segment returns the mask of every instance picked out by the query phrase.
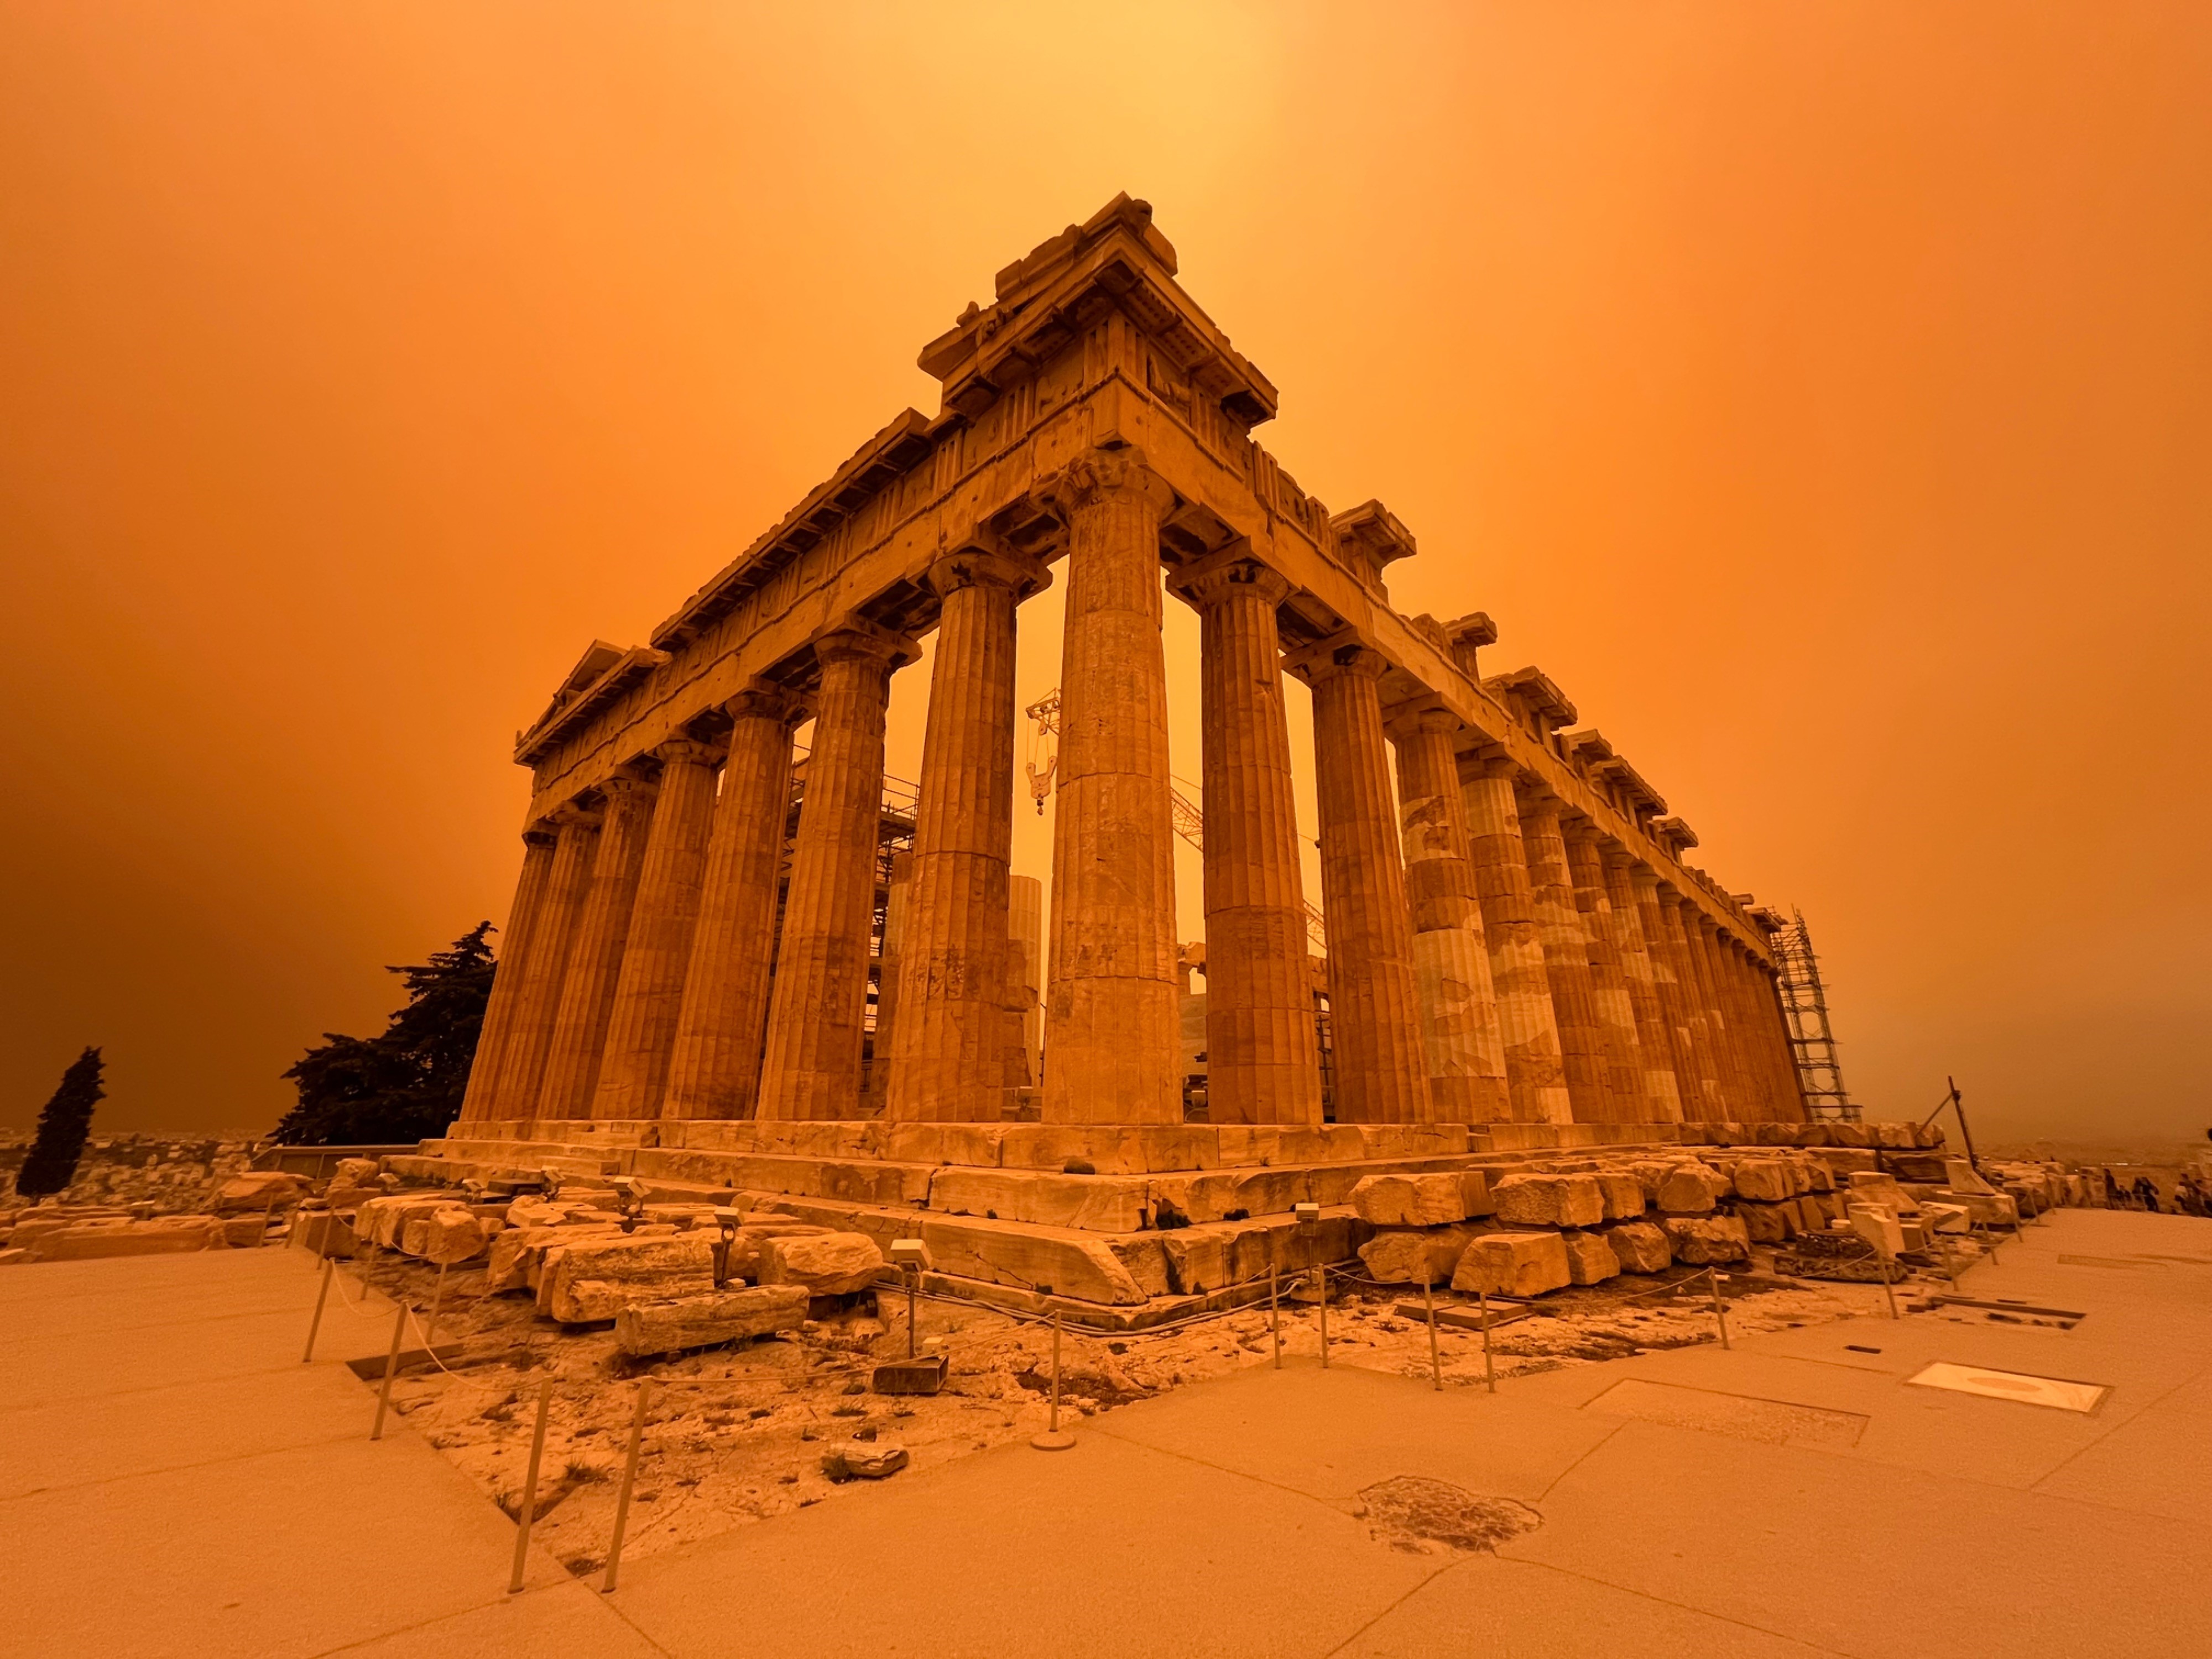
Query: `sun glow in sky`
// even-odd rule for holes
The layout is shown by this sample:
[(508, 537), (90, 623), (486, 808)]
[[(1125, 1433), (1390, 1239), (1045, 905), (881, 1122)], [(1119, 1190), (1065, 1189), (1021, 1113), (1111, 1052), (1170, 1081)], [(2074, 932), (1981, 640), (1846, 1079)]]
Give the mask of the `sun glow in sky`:
[[(2194, 3), (1258, 5), (105, 4), (15, 0), (0, 10), (0, 757), (6, 767), (0, 1122), (27, 1125), (79, 1046), (107, 1045), (106, 1127), (265, 1126), (286, 1101), (278, 1074), (320, 1031), (373, 1030), (395, 996), (380, 963), (416, 960), (507, 903), (526, 782), (507, 750), (592, 638), (633, 642), (902, 406), (938, 406), (914, 356), (1008, 262), (1124, 189), (1152, 202), (1193, 295), (1282, 390), (1282, 416), (1255, 435), (1332, 508), (1381, 496), (1421, 541), (1389, 576), (1401, 610), (1495, 617), (1494, 669), (1540, 664), (1705, 838), (1698, 857), (1731, 889), (1804, 909), (1827, 958), (1849, 1080), (1876, 1111), (1924, 1113), (1954, 1073), (1993, 1133), (2198, 1133), (2212, 1114), (2197, 1056), (2212, 1024), (2204, 642), (2212, 601), (2212, 11)], [(1194, 619), (1170, 605), (1177, 771), (1198, 776)], [(1056, 682), (1057, 592), (1024, 610), (1023, 699)], [(896, 682), (891, 769), (917, 770), (927, 669)], [(1018, 805), (1018, 867), (1046, 872), (1049, 823)], [(1196, 858), (1180, 866), (1186, 937), (1198, 934)]]

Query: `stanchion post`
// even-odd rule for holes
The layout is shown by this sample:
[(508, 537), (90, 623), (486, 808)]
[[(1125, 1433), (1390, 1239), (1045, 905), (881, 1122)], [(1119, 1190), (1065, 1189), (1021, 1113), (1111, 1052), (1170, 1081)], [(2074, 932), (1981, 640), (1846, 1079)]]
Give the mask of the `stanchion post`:
[(617, 1587), (617, 1571), (626, 1529), (626, 1523), (641, 1454), (642, 1432), (646, 1421), (648, 1396), (653, 1379), (641, 1378), (620, 1490), (601, 1593), (611, 1593)]
[(323, 1271), (302, 1359), (303, 1364), (311, 1364), (321, 1319), (335, 1270), (335, 1259), (326, 1255), (323, 1259)]
[(1875, 1252), (1878, 1269), (1883, 1287), (1889, 1316), (1893, 1320), (1899, 1319), (1889, 1270), (1889, 1256), (1877, 1246)]
[(523, 1587), (529, 1538), (532, 1526), (541, 1462), (546, 1434), (553, 1381), (550, 1375), (542, 1382), (530, 1459), (527, 1468), (508, 1590), (509, 1594), (519, 1593)]
[(909, 1264), (907, 1273), (908, 1285), (908, 1357), (910, 1360), (918, 1358), (918, 1287), (920, 1270), (918, 1265)]
[(1052, 1377), (1048, 1426), (1046, 1432), (1031, 1437), (1031, 1444), (1035, 1449), (1052, 1450), (1070, 1449), (1075, 1443), (1073, 1436), (1060, 1428), (1060, 1414), (1061, 1388), (1061, 1340), (1062, 1321), (1060, 1311), (1055, 1307), (1053, 1316)]
[(1724, 1304), (1720, 1286), (1725, 1277), (1715, 1267), (1709, 1270), (1713, 1308), (1717, 1321), (1721, 1345), (1725, 1349), (1732, 1348), (1726, 1323)]
[(1495, 1377), (1492, 1341), (1491, 1319), (1486, 1287), (1479, 1291), (1480, 1307), (1481, 1329), (1483, 1340), (1486, 1391), (1495, 1395)]
[(1437, 1392), (1442, 1389), (1440, 1359), (1433, 1295), (1433, 1284), (1425, 1263), (1423, 1282), (1425, 1309), (1426, 1312), (1429, 1345), (1431, 1354), (1433, 1387)]
[(1325, 1263), (1319, 1263), (1313, 1268), (1319, 1287), (1319, 1320), (1320, 1363), (1322, 1369), (1329, 1369), (1328, 1308), (1328, 1271)]
[(374, 1441), (380, 1438), (389, 1402), (391, 1390), (408, 1313), (404, 1302), (398, 1304), (390, 1348), (379, 1393), (377, 1410), (370, 1439)]
[(1282, 1349), (1279, 1316), (1279, 1269), (1271, 1261), (1269, 1283), (1270, 1321), (1273, 1346), (1273, 1368), (1279, 1370), (1282, 1364)]

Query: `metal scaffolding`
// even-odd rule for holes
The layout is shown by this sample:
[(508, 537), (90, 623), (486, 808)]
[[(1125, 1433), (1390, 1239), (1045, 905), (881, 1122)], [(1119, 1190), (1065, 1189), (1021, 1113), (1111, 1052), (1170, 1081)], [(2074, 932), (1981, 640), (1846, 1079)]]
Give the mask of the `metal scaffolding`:
[(1862, 1118), (1861, 1108), (1850, 1100), (1843, 1080), (1824, 988), (1802, 913), (1793, 910), (1790, 921), (1772, 935), (1779, 970), (1778, 988), (1808, 1108), (1814, 1119), (1856, 1122)]

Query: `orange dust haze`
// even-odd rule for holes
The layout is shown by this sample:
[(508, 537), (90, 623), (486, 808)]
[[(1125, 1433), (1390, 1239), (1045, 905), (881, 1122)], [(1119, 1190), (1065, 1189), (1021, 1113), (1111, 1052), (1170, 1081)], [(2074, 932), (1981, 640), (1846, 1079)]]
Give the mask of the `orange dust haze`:
[[(264, 1127), (288, 1100), (278, 1075), (321, 1031), (376, 1030), (398, 994), (380, 964), (415, 960), (507, 905), (526, 784), (508, 749), (592, 636), (632, 643), (902, 406), (938, 407), (914, 357), (1006, 263), (1123, 189), (1152, 202), (1192, 292), (1282, 391), (1282, 416), (1255, 435), (1333, 508), (1381, 496), (1421, 541), (1389, 578), (1400, 609), (1496, 617), (1495, 670), (1539, 663), (1704, 836), (1698, 859), (1732, 890), (1804, 911), (1825, 953), (1848, 1082), (1880, 1114), (1925, 1113), (1955, 1073), (1989, 1135), (2199, 1134), (2212, 1022), (2206, 645), (2212, 603), (2212, 15), (2200, 0), (1803, 3), (995, 5), (137, 4), (15, 0), (0, 10), (0, 553), (6, 575), (1, 1122), (25, 1127), (82, 1044), (106, 1046), (109, 1127)], [(1194, 625), (1171, 605), (1178, 772), (1196, 777)], [(1055, 679), (1052, 594), (1024, 611), (1024, 699)], [(899, 677), (890, 769), (916, 770), (927, 670)], [(1043, 874), (1046, 830), (1020, 803), (1019, 868)], [(1182, 866), (1186, 936), (1197, 915), (1194, 859)]]

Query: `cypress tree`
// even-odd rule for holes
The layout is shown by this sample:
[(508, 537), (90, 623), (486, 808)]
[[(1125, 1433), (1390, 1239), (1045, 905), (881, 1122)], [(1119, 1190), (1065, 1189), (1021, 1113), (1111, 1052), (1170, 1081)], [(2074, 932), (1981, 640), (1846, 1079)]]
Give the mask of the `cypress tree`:
[(484, 921), (425, 963), (387, 968), (403, 979), (409, 997), (380, 1035), (365, 1039), (330, 1032), (283, 1074), (296, 1085), (299, 1103), (276, 1126), (276, 1139), (286, 1145), (390, 1145), (440, 1136), (459, 1113), (496, 965), (487, 939), (492, 925)]
[(100, 1048), (88, 1046), (65, 1072), (57, 1090), (41, 1111), (33, 1143), (15, 1182), (19, 1195), (37, 1200), (64, 1191), (72, 1183), (85, 1146), (94, 1107), (104, 1096), (102, 1054)]

